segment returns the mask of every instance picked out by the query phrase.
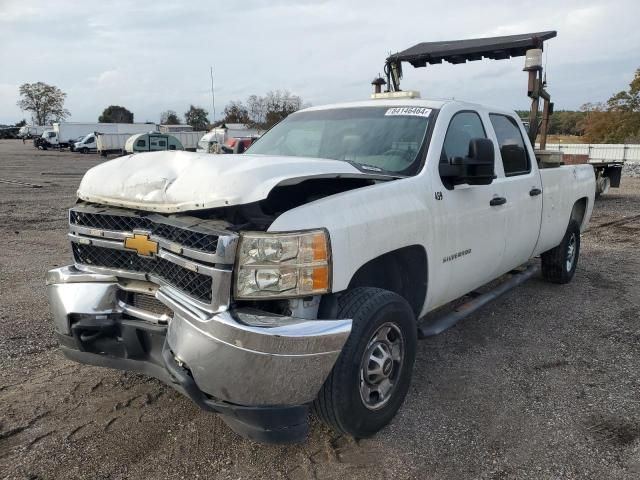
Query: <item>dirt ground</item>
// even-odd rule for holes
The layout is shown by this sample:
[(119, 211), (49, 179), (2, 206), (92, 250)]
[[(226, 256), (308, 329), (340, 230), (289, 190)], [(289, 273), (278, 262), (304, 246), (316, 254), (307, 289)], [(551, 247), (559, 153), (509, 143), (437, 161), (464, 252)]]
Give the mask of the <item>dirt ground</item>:
[(167, 386), (144, 376), (79, 365), (67, 360), (58, 352), (45, 294), (44, 275), (47, 270), (70, 262), (66, 210), (75, 202), (74, 193), (83, 172), (100, 161), (93, 155), (38, 151), (18, 141), (0, 140), (0, 178), (36, 184), (42, 188), (0, 182), (0, 471), (0, 477), (26, 479), (220, 478), (345, 479), (413, 478), (426, 479), (559, 479), (639, 479), (640, 471), (640, 179), (623, 178), (622, 187), (597, 200), (591, 226), (584, 236), (576, 279), (563, 287), (532, 279), (447, 332), (419, 343), (414, 379), (405, 404), (392, 424), (373, 438), (358, 442), (336, 435), (314, 419), (307, 442), (291, 446), (264, 446), (238, 437), (214, 415), (205, 413)]

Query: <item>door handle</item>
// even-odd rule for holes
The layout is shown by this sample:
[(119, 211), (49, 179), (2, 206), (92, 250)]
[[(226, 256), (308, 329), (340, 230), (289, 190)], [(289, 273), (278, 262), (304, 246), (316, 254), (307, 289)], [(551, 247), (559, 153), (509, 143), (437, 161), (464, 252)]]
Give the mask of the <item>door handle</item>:
[(530, 190), (529, 195), (533, 197), (534, 196), (540, 195), (542, 192), (542, 190), (534, 187)]
[(495, 197), (490, 200), (490, 206), (496, 206), (505, 204), (507, 201), (507, 199), (503, 197)]

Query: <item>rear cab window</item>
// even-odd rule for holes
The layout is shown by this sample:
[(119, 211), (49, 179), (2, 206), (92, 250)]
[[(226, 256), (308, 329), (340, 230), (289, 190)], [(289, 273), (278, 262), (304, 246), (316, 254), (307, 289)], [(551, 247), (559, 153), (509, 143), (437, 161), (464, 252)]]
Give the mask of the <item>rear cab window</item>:
[(497, 138), (505, 174), (506, 177), (528, 174), (531, 170), (531, 162), (522, 133), (515, 119), (509, 115), (491, 113), (489, 117)]

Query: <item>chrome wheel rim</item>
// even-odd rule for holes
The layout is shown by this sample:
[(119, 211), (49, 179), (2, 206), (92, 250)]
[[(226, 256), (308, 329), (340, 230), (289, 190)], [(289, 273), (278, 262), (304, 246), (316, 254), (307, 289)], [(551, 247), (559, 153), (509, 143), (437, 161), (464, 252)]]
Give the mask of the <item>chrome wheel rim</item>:
[(576, 235), (572, 234), (569, 240), (567, 251), (566, 266), (567, 273), (571, 271), (575, 259), (577, 244)]
[(360, 374), (360, 396), (365, 407), (371, 410), (376, 410), (385, 406), (393, 395), (397, 387), (400, 374), (402, 370), (405, 349), (403, 335), (399, 328), (393, 323), (385, 323), (377, 329), (370, 339), (368, 343), (361, 361)]

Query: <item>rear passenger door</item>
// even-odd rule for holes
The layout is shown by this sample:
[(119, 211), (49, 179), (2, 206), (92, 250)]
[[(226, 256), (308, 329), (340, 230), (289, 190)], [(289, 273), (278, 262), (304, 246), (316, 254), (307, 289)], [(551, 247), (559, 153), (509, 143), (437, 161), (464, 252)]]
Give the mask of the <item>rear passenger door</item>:
[(533, 253), (538, 238), (541, 220), (542, 210), (541, 180), (538, 170), (533, 167), (533, 163), (524, 134), (516, 119), (510, 115), (490, 113), (489, 118), (497, 140), (499, 149), (495, 161), (501, 161), (504, 169), (504, 176), (501, 180), (507, 202), (504, 206), (506, 215), (506, 243), (501, 268), (503, 274), (527, 261)]

